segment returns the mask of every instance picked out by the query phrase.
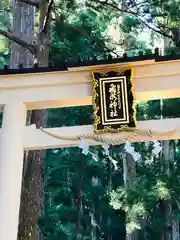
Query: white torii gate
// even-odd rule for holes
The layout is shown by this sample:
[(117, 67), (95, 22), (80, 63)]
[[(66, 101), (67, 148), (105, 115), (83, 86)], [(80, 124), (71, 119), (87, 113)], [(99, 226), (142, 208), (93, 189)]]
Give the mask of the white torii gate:
[[(135, 93), (135, 101), (143, 101), (156, 99), (175, 98), (180, 97), (180, 60), (168, 61), (158, 63), (152, 60), (138, 62), (113, 64), (73, 68), (69, 68), (68, 71), (62, 71), (24, 74), (4, 75), (0, 75), (0, 105), (3, 110), (3, 122), (0, 134), (0, 240), (16, 240), (17, 236), (20, 200), (23, 163), (23, 151), (28, 150), (71, 147), (79, 145), (79, 141), (65, 140), (61, 140), (50, 136), (32, 126), (26, 126), (26, 116), (27, 110), (67, 107), (72, 106), (83, 106), (92, 104), (92, 100), (91, 71), (103, 69), (104, 70), (121, 69), (125, 67), (134, 66), (135, 73), (134, 77)], [(180, 139), (180, 119), (174, 119), (144, 121), (139, 122), (138, 126), (143, 129), (150, 129), (156, 131), (165, 132), (176, 129), (173, 133), (162, 136), (158, 139)], [(93, 133), (93, 126), (74, 126), (76, 127), (52, 128), (46, 129), (48, 132), (63, 136), (74, 136), (78, 134)], [(141, 138), (137, 136), (133, 141), (146, 141), (154, 139), (149, 136), (145, 136)], [(95, 145), (99, 143), (92, 140), (88, 140), (90, 145)]]

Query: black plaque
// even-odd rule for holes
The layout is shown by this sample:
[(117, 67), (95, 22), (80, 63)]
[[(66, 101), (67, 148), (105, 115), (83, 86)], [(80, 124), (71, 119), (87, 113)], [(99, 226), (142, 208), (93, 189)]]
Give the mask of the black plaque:
[(96, 133), (107, 132), (118, 132), (124, 130), (128, 130), (136, 127), (133, 92), (132, 85), (132, 69), (126, 69), (121, 71), (110, 71), (105, 73), (103, 72), (93, 72), (93, 91), (94, 97), (93, 95), (94, 117), (94, 130)]

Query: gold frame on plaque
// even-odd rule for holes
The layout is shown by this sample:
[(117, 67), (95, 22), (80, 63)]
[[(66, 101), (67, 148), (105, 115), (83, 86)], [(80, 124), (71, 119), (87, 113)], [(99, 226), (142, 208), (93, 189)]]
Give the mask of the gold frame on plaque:
[(93, 80), (93, 96), (94, 118), (94, 133), (112, 132), (113, 133), (123, 131), (128, 131), (136, 128), (137, 125), (135, 117), (136, 114), (134, 104), (134, 86), (132, 82), (134, 72), (134, 68), (128, 68), (121, 70), (114, 70), (106, 72), (92, 72)]

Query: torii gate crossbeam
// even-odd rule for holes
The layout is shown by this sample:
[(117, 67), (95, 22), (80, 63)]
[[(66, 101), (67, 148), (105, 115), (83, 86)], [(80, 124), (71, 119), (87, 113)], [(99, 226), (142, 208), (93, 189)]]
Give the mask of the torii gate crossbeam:
[[(33, 129), (31, 134), (25, 124), (27, 110), (45, 108), (55, 108), (73, 106), (80, 106), (92, 104), (91, 71), (101, 69), (105, 70), (114, 69), (121, 69), (125, 67), (134, 66), (135, 70), (134, 82), (135, 88), (135, 97), (136, 101), (158, 99), (163, 98), (173, 98), (180, 97), (180, 60), (175, 60), (157, 63), (153, 60), (117, 64), (110, 64), (98, 66), (92, 66), (67, 69), (69, 71), (55, 72), (34, 73), (28, 74), (0, 75), (0, 107), (4, 108), (3, 121), (0, 137), (0, 228), (0, 240), (16, 240), (17, 236), (19, 212), (23, 163), (23, 153), (24, 149), (38, 149), (37, 144), (40, 144), (39, 149), (47, 148), (54, 147), (62, 147), (64, 143), (57, 143), (53, 145), (52, 138), (45, 137), (39, 130)], [(179, 120), (170, 121), (174, 126), (179, 129)], [(34, 141), (37, 133), (39, 142)], [(171, 138), (179, 137), (179, 132)], [(42, 136), (44, 136), (44, 141), (40, 141)], [(92, 132), (92, 125), (88, 130)], [(74, 132), (79, 129), (74, 127)], [(165, 139), (169, 139), (170, 136), (166, 136)], [(163, 124), (168, 124), (164, 120)], [(52, 128), (48, 131), (54, 131)], [(37, 145), (32, 145), (36, 142)]]

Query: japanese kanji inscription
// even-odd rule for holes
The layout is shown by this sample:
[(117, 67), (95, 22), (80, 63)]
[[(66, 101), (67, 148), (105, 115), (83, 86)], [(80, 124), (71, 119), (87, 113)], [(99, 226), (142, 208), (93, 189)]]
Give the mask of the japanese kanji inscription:
[(94, 121), (94, 130), (96, 133), (107, 132), (117, 132), (131, 128), (136, 128), (135, 120), (134, 99), (133, 95), (132, 74), (133, 70), (131, 68), (123, 70), (119, 71), (99, 72), (93, 72), (93, 91)]

